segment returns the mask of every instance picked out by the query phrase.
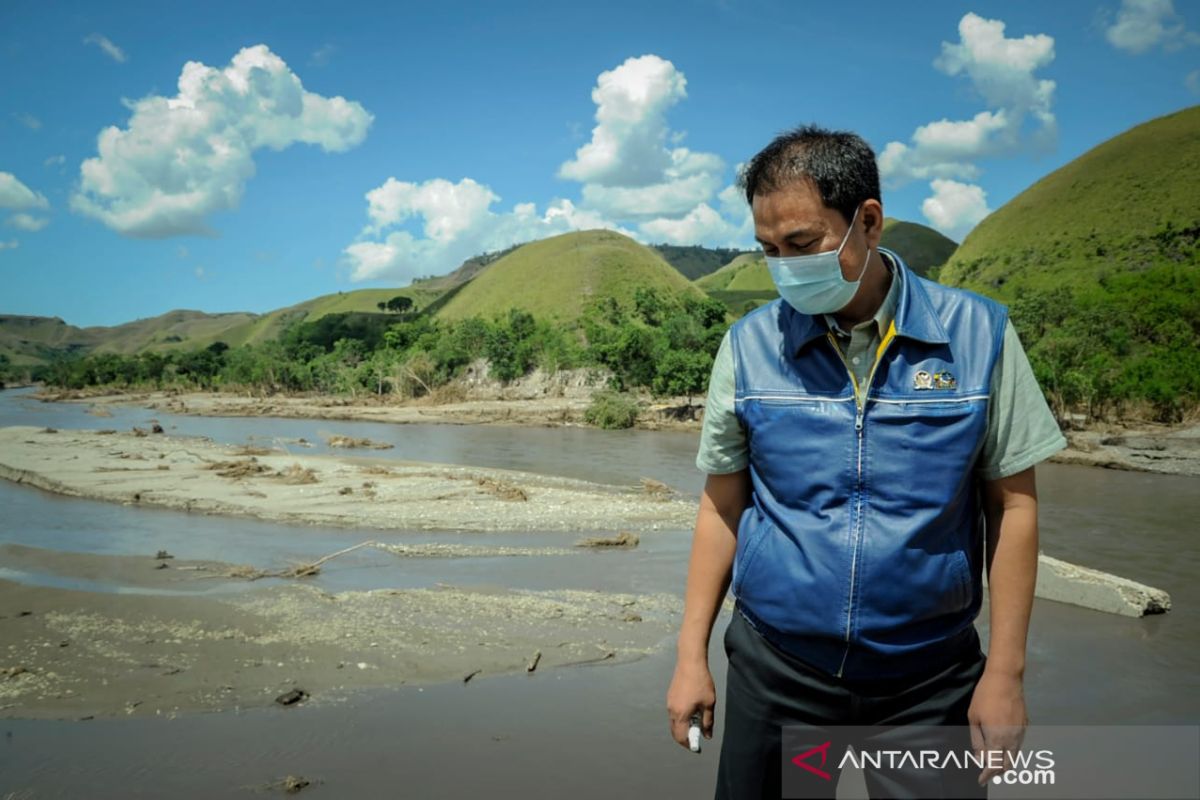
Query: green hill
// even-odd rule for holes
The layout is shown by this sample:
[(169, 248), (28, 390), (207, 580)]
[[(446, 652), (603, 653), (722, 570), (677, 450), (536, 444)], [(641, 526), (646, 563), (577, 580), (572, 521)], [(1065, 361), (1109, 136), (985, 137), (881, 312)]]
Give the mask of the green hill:
[(576, 320), (592, 298), (610, 296), (627, 305), (631, 304), (634, 292), (638, 287), (653, 288), (671, 294), (699, 292), (687, 279), (651, 249), (615, 232), (597, 230), (564, 234), (524, 245), (479, 271), (436, 311), (437, 316), (446, 319), (460, 319), (472, 316), (494, 317), (512, 308), (521, 308), (539, 317), (568, 321)]
[(206, 347), (219, 340), (233, 346), (272, 339), (279, 334), (287, 322), (294, 319), (311, 322), (329, 314), (348, 312), (381, 313), (376, 304), (397, 296), (410, 296), (417, 308), (423, 308), (438, 298), (440, 292), (419, 287), (366, 289), (328, 294), (264, 314), (246, 312), (208, 313), (192, 310), (173, 310), (157, 316), (112, 326), (93, 326), (82, 328), (68, 324), (59, 318), (18, 315), (0, 315), (0, 353), (7, 355), (15, 365), (43, 364), (60, 355), (99, 353), (133, 354), (140, 352), (163, 352), (178, 349), (189, 350)]
[[(696, 286), (711, 296), (725, 303), (732, 312), (740, 314), (775, 298), (777, 294), (762, 253), (743, 253), (718, 270), (695, 281)], [(955, 243), (933, 229), (920, 224), (885, 218), (881, 245), (896, 251), (915, 272), (924, 276), (933, 268), (942, 265), (956, 247)]]
[(957, 248), (957, 244), (939, 232), (924, 225), (885, 217), (883, 232), (881, 236), (881, 245), (898, 253), (913, 271), (923, 276), (929, 276), (930, 270), (944, 265)]
[(1011, 304), (1012, 315), (1044, 387), (1060, 411), (1075, 407), (1095, 417), (1150, 411), (1161, 420), (1178, 420), (1200, 401), (1200, 110), (1199, 105), (1147, 122), (1103, 143), (1046, 176), (986, 218), (974, 229), (939, 274), (940, 281), (976, 290)]
[(669, 263), (690, 280), (694, 281), (716, 271), (745, 251), (729, 248), (710, 248), (698, 245), (686, 246), (663, 244), (656, 244), (650, 246)]

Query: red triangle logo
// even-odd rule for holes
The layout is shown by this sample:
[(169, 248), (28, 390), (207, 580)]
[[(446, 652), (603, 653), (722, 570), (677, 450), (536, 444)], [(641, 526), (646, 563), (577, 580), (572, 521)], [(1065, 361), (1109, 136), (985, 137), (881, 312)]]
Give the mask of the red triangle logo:
[(805, 760), (817, 753), (820, 752), (820, 766), (824, 767), (826, 763), (829, 749), (831, 742), (827, 742), (812, 748), (807, 751), (795, 756), (791, 759), (792, 763), (826, 780), (832, 779), (829, 773), (810, 764)]

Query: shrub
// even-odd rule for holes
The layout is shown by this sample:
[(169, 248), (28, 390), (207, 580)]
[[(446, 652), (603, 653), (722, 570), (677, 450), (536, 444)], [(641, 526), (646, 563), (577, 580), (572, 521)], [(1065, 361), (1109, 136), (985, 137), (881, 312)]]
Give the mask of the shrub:
[(592, 401), (584, 414), (585, 421), (589, 424), (605, 429), (620, 429), (632, 427), (637, 419), (639, 409), (637, 401), (629, 395), (610, 391), (600, 391), (593, 395)]

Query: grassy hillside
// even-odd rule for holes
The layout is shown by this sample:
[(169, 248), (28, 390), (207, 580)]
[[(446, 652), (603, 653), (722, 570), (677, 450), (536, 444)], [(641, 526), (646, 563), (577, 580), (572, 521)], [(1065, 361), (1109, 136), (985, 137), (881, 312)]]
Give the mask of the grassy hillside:
[(454, 320), (475, 316), (493, 317), (513, 308), (522, 308), (537, 317), (567, 321), (576, 320), (592, 298), (608, 296), (628, 305), (638, 287), (653, 288), (671, 294), (700, 293), (688, 280), (652, 250), (622, 235), (609, 231), (588, 231), (565, 234), (524, 245), (480, 271), (436, 312), (439, 318)]
[(975, 227), (939, 275), (942, 282), (983, 291), (1007, 301), (1016, 298), (1022, 290), (1093, 286), (1103, 277), (1119, 272), (1142, 270), (1159, 261), (1194, 264), (1195, 229), (1200, 228), (1200, 105), (1138, 126), (1098, 146), (1032, 185)]
[(942, 266), (956, 250), (957, 244), (937, 231), (924, 225), (885, 217), (883, 232), (881, 236), (881, 245), (898, 253), (913, 271), (923, 276), (927, 276), (931, 269)]
[(45, 363), (58, 354), (106, 352), (129, 354), (145, 350), (161, 351), (199, 340), (207, 343), (223, 332), (250, 323), (256, 316), (245, 312), (213, 314), (189, 310), (174, 310), (155, 317), (141, 319), (115, 326), (94, 326), (82, 328), (68, 324), (56, 317), (40, 317), (16, 315), (0, 315), (0, 352), (8, 354), (14, 364), (32, 364)]
[(696, 245), (692, 246), (685, 246), (665, 244), (657, 244), (650, 247), (687, 278), (694, 281), (716, 271), (744, 252), (736, 249), (726, 248), (710, 248)]
[(940, 272), (940, 281), (967, 287), (1007, 302), (1041, 382), (1060, 412), (1071, 407), (1098, 417), (1148, 412), (1164, 421), (1179, 421), (1200, 403), (1200, 105), (1147, 122), (1105, 142), (1043, 178), (980, 223)]
[(189, 345), (203, 347), (217, 340), (223, 341), (232, 346), (265, 341), (276, 337), (290, 321), (314, 322), (327, 315), (350, 312), (380, 313), (377, 304), (398, 296), (410, 297), (417, 309), (422, 309), (434, 302), (442, 292), (420, 286), (411, 286), (402, 288), (362, 289), (319, 296), (285, 308), (277, 309), (215, 334), (207, 340), (198, 337)]
[(145, 318), (115, 326), (94, 326), (82, 328), (68, 324), (58, 318), (0, 314), (0, 352), (8, 355), (13, 364), (43, 364), (58, 355), (92, 353), (112, 353), (165, 352), (178, 349), (188, 350), (205, 347), (219, 340), (233, 346), (275, 338), (288, 320), (315, 321), (326, 315), (351, 311), (379, 313), (377, 303), (399, 295), (410, 297), (419, 309), (436, 300), (440, 292), (419, 287), (408, 287), (399, 289), (367, 289), (329, 294), (260, 315), (248, 312), (210, 313), (191, 310), (173, 310), (155, 317)]

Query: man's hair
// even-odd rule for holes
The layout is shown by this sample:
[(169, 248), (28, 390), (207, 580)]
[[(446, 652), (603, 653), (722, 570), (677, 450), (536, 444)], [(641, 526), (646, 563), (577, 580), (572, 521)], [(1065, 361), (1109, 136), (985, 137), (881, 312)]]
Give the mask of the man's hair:
[(780, 134), (750, 160), (738, 176), (738, 187), (743, 189), (748, 203), (752, 203), (755, 194), (765, 194), (784, 188), (795, 181), (808, 179), (813, 182), (825, 206), (837, 210), (849, 223), (858, 205), (866, 199), (881, 200), (877, 162), (873, 150), (859, 135), (845, 131), (832, 131), (808, 124)]

